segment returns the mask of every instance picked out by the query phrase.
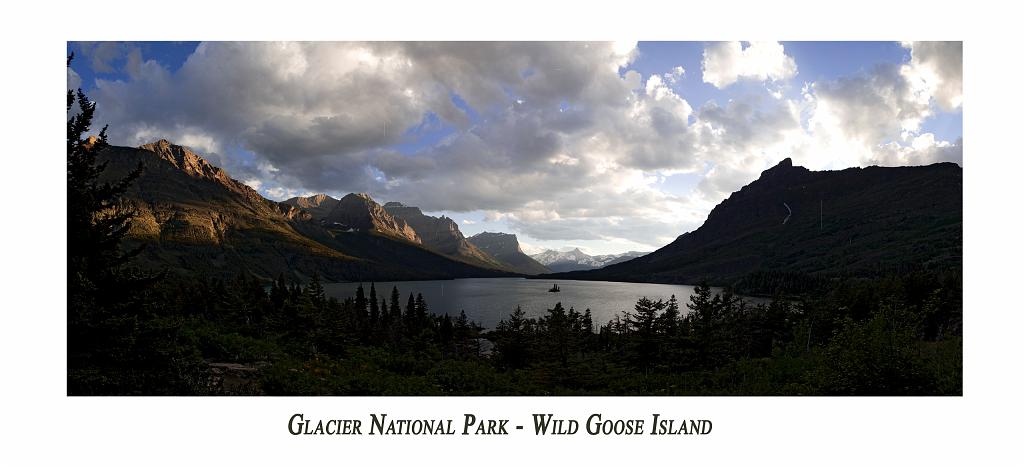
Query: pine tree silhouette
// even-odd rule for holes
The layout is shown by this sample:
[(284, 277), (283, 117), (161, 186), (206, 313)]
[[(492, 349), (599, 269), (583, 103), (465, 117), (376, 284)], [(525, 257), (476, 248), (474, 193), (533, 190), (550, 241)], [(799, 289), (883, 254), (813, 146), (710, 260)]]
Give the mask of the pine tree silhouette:
[[(147, 289), (164, 274), (149, 274), (130, 266), (129, 262), (143, 250), (144, 244), (125, 252), (121, 247), (136, 212), (121, 198), (142, 173), (142, 165), (120, 178), (105, 173), (108, 164), (98, 158), (108, 146), (105, 126), (96, 136), (88, 137), (97, 105), (81, 90), (67, 90), (67, 113), (77, 106), (77, 112), (67, 119), (68, 319), (68, 394), (197, 393), (203, 390), (198, 374), (196, 359), (180, 354), (184, 351), (162, 337), (176, 336), (177, 325), (149, 319), (152, 313), (148, 306)], [(73, 57), (72, 53), (66, 62), (69, 68)]]

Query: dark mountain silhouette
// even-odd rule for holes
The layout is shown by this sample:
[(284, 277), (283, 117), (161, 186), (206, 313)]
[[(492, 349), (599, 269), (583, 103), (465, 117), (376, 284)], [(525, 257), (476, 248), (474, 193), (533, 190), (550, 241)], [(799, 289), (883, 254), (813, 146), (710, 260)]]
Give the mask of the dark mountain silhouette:
[(646, 256), (596, 270), (547, 275), (556, 278), (693, 284), (705, 278), (714, 283), (730, 284), (756, 272), (777, 272), (828, 277), (871, 277), (911, 269), (961, 268), (962, 262), (962, 168), (952, 162), (916, 167), (880, 167), (854, 168), (836, 171), (813, 171), (796, 166), (787, 158), (714, 208), (703, 225), (695, 231), (681, 235), (672, 243)]
[[(311, 213), (295, 205), (265, 199), (249, 186), (231, 178), (223, 171), (187, 148), (162, 140), (136, 148), (109, 146), (100, 155), (109, 165), (103, 177), (114, 180), (142, 164), (144, 171), (125, 196), (128, 207), (138, 212), (129, 231), (129, 245), (148, 244), (138, 259), (142, 266), (182, 273), (199, 272), (216, 276), (234, 276), (242, 271), (263, 278), (272, 278), (282, 273), (304, 278), (317, 271), (327, 280), (437, 279), (458, 277), (502, 275), (506, 273), (471, 265), (437, 254), (422, 247), (414, 231), (403, 221), (397, 221), (368, 196), (352, 194), (336, 202), (323, 220), (315, 219)], [(326, 207), (326, 198), (313, 208)]]
[(524, 253), (520, 248), (517, 238), (514, 234), (484, 232), (470, 237), (468, 240), (487, 254), (512, 268), (517, 272), (528, 274), (536, 274), (547, 273), (551, 270)]

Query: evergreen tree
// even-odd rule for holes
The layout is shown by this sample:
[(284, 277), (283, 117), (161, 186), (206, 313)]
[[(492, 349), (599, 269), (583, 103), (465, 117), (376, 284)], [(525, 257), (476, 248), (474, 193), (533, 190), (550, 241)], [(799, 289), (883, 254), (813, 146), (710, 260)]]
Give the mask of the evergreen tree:
[(694, 289), (694, 294), (690, 295), (690, 301), (687, 306), (691, 313), (694, 331), (699, 337), (705, 337), (709, 333), (716, 318), (716, 314), (719, 308), (717, 298), (712, 296), (711, 289), (706, 280), (702, 280)]
[(405, 309), (404, 314), (405, 321), (408, 329), (412, 330), (415, 326), (415, 319), (416, 315), (415, 300), (414, 295), (410, 293)]
[(318, 272), (313, 272), (309, 285), (306, 292), (314, 306), (319, 309), (323, 309), (326, 299), (324, 288), (322, 286)]
[(314, 272), (308, 285), (304, 291), (304, 295), (299, 310), (304, 324), (303, 328), (307, 337), (310, 354), (315, 355), (323, 350), (327, 341), (326, 324), (327, 320), (326, 307), (326, 297), (318, 273)]
[(546, 337), (546, 341), (553, 356), (563, 365), (567, 365), (570, 349), (572, 325), (569, 321), (568, 316), (561, 303), (559, 302), (551, 309), (547, 309), (548, 315), (542, 319), (541, 324), (544, 329)]
[(375, 288), (375, 284), (371, 282), (370, 292), (369, 299), (369, 308), (370, 306), (369, 318), (371, 326), (375, 326), (379, 323), (380, 319), (380, 310), (379, 305), (377, 301), (377, 297)]
[(354, 304), (357, 310), (355, 311), (358, 313), (365, 314), (367, 311), (367, 302), (362, 284), (360, 283), (357, 287)]
[[(68, 275), (71, 294), (102, 296), (104, 292), (116, 291), (115, 287), (131, 285), (135, 279), (125, 273), (122, 266), (139, 252), (141, 248), (125, 253), (121, 251), (120, 245), (128, 231), (135, 212), (123, 202), (121, 197), (142, 173), (141, 164), (133, 171), (118, 180), (100, 181), (108, 162), (97, 162), (97, 156), (108, 146), (105, 126), (96, 137), (83, 138), (91, 127), (96, 106), (80, 89), (75, 93), (68, 91), (67, 111), (77, 103), (81, 112), (67, 120)], [(97, 297), (104, 300), (110, 297)]]
[(358, 328), (362, 330), (367, 326), (367, 301), (362, 284), (360, 283), (357, 288), (354, 303), (354, 320)]
[(456, 329), (463, 333), (467, 333), (470, 328), (470, 323), (466, 314), (464, 310), (461, 310), (458, 318), (456, 322)]
[(646, 297), (641, 297), (634, 306), (635, 312), (629, 315), (626, 319), (627, 324), (638, 334), (642, 336), (648, 335), (653, 336), (657, 330), (657, 324), (660, 311), (666, 307), (666, 303), (661, 300), (652, 300)]
[(587, 308), (584, 313), (582, 317), (582, 332), (588, 337), (594, 333), (593, 323), (591, 309)]
[(693, 340), (697, 350), (697, 364), (709, 368), (714, 368), (723, 363), (729, 353), (735, 350), (730, 350), (727, 342), (728, 334), (722, 329), (725, 317), (729, 317), (734, 300), (730, 295), (724, 302), (721, 295), (716, 294), (712, 295), (710, 287), (703, 279), (695, 288), (694, 294), (690, 296), (690, 302), (686, 305), (691, 311), (690, 318)]
[(393, 321), (399, 321), (401, 317), (400, 299), (399, 292), (397, 286), (393, 286), (392, 293), (391, 291), (390, 307), (391, 307), (389, 312)]
[(427, 323), (428, 315), (428, 308), (426, 303), (421, 293), (418, 293), (416, 297), (415, 306), (415, 318), (418, 323), (422, 326)]
[(582, 328), (582, 315), (575, 310), (571, 305), (567, 315), (567, 319), (571, 330), (574, 335), (578, 335)]
[(507, 319), (501, 319), (496, 327), (495, 340), (495, 352), (500, 362), (506, 367), (516, 369), (525, 366), (529, 359), (530, 336), (529, 321), (525, 319), (525, 314), (519, 305)]
[(680, 316), (680, 310), (678, 301), (673, 293), (665, 306), (665, 312), (661, 315), (658, 326), (660, 332), (667, 337), (673, 337), (677, 335), (679, 330)]
[[(105, 174), (107, 163), (99, 161), (99, 157), (108, 146), (105, 126), (96, 137), (88, 137), (96, 107), (81, 90), (67, 90), (67, 113), (77, 105), (77, 112), (68, 118), (66, 141), (67, 152), (68, 364), (68, 393), (72, 395), (193, 393), (206, 391), (196, 350), (177, 342), (179, 323), (171, 318), (156, 318), (150, 305), (151, 287), (161, 277), (141, 273), (127, 264), (144, 248), (140, 246), (125, 252), (121, 246), (136, 212), (121, 198), (142, 173), (142, 165), (120, 178)], [(73, 58), (73, 54), (68, 57), (68, 68)]]
[(627, 324), (635, 334), (635, 338), (633, 342), (635, 347), (633, 357), (642, 370), (649, 370), (658, 356), (659, 347), (658, 330), (657, 326), (660, 311), (666, 307), (665, 303), (660, 300), (652, 300), (646, 297), (641, 297), (634, 306), (635, 313), (626, 317)]
[(446, 313), (440, 320), (438, 336), (440, 343), (445, 350), (451, 350), (455, 335), (455, 328), (449, 315)]

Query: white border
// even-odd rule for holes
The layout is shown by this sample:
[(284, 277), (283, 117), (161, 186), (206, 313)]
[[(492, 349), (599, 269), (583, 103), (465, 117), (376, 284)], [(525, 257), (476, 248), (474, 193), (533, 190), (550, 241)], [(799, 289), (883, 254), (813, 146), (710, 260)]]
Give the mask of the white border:
[[(659, 2), (622, 3), (596, 8), (590, 2), (571, 5), (548, 0), (495, 3), (480, 1), (361, 2), (349, 4), (293, 0), (266, 4), (186, 0), (144, 5), (136, 0), (6, 4), (3, 21), (2, 126), (3, 169), (0, 178), (3, 201), (3, 320), (0, 324), (1, 465), (149, 466), (366, 466), (531, 466), (535, 465), (646, 466), (1020, 466), (1018, 421), (1020, 300), (1014, 283), (1019, 282), (1021, 160), (1019, 108), (1021, 104), (1020, 14), (1008, 7), (946, 1), (770, 2), (715, 2), (705, 5)], [(71, 398), (65, 397), (65, 194), (59, 133), (66, 40), (157, 40), (230, 39), (375, 40), (415, 39), (476, 40), (634, 39), (653, 40), (767, 39), (841, 40), (936, 39), (965, 41), (965, 302), (965, 397), (955, 398)], [(596, 437), (541, 438), (518, 434), (505, 438), (305, 438), (288, 436), (285, 422), (294, 411), (322, 417), (365, 417), (375, 411), (408, 417), (458, 418), (464, 412), (515, 418), (514, 423), (528, 424), (531, 412), (550, 412), (583, 418), (592, 412), (645, 418), (650, 412), (714, 420), (713, 435), (704, 438)]]

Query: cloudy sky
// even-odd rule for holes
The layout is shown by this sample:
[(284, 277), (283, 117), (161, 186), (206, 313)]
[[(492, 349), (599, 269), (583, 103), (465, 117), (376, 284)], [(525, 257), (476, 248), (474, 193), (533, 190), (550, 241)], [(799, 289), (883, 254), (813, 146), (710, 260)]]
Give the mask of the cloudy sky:
[(578, 246), (593, 254), (655, 249), (699, 226), (716, 204), (786, 156), (813, 170), (872, 165), (918, 165), (941, 161), (962, 162), (962, 43), (841, 42), (467, 43), (109, 43), (68, 43), (77, 57), (68, 73), (68, 86), (83, 88), (98, 104), (97, 121), (109, 124), (112, 144), (136, 145), (163, 138), (189, 146), (274, 200), (323, 192), (336, 196), (365, 191), (380, 202), (397, 201), (454, 218), (467, 236), (487, 230), (516, 233), (527, 252)]

